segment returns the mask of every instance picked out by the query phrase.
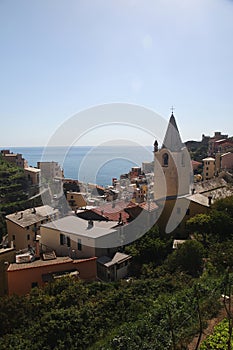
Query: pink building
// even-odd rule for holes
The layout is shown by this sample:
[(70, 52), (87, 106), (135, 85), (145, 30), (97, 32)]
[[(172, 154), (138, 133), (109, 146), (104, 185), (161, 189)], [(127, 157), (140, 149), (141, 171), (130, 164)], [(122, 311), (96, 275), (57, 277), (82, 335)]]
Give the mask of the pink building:
[(222, 154), (221, 157), (221, 169), (224, 170), (232, 170), (233, 168), (233, 153), (229, 152), (228, 153)]

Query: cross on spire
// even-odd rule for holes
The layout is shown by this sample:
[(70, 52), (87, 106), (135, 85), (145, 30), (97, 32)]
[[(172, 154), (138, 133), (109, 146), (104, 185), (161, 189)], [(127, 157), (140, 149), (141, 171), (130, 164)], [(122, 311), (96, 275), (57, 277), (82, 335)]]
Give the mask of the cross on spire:
[(173, 113), (175, 108), (173, 106), (169, 109), (171, 109), (173, 115)]

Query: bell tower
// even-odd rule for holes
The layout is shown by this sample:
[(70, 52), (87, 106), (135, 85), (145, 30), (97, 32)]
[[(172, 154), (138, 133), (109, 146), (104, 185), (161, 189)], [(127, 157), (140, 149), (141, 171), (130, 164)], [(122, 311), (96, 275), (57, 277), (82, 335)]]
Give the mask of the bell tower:
[(161, 149), (158, 149), (158, 144), (155, 140), (154, 147), (154, 200), (169, 198), (177, 198), (175, 197), (186, 195), (190, 193), (191, 165), (189, 154), (186, 147), (182, 142), (173, 112), (173, 109)]

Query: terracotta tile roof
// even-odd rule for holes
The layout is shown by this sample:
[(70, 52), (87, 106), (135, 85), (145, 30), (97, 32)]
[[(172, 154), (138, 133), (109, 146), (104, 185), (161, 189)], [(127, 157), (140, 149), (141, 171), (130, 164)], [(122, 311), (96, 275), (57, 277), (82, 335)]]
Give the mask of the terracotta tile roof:
[(8, 268), (7, 272), (13, 271), (25, 269), (36, 268), (46, 266), (57, 265), (67, 263), (71, 263), (73, 260), (70, 258), (66, 256), (67, 257), (57, 257), (56, 259), (52, 260), (45, 261), (43, 260), (36, 260), (32, 262), (26, 263), (17, 264), (17, 263), (10, 264), (10, 265)]
[(121, 220), (123, 220), (123, 222), (127, 222), (127, 220), (129, 217), (128, 213), (124, 210), (126, 207), (132, 205), (132, 202), (127, 202), (123, 200), (119, 201), (108, 202), (100, 206), (96, 207), (93, 208), (82, 213), (82, 214), (79, 216), (88, 218), (90, 215), (90, 219), (97, 220), (119, 221), (120, 213), (121, 215)]
[(193, 166), (197, 166), (202, 165), (202, 163), (194, 160), (191, 161), (192, 165)]
[(151, 212), (158, 209), (158, 205), (154, 202), (142, 202), (144, 203), (139, 203), (138, 206), (145, 210), (149, 212)]
[(127, 209), (136, 208), (140, 208), (147, 211), (151, 212), (158, 209), (158, 205), (154, 202), (150, 202), (134, 203), (131, 202), (131, 204), (127, 206), (126, 210)]

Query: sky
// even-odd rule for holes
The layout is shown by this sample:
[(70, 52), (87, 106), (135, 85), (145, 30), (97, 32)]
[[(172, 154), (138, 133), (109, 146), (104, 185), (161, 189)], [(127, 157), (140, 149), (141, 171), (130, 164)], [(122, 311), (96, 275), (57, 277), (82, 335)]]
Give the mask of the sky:
[[(138, 139), (141, 144), (150, 145), (155, 135), (150, 136), (151, 122), (145, 117), (146, 130), (140, 134), (134, 132), (141, 116), (136, 114), (131, 130), (125, 129), (128, 117), (126, 112), (117, 129), (114, 124), (107, 125), (107, 129), (99, 128), (100, 134), (89, 129), (85, 118), (79, 117), (85, 111), (97, 106), (115, 103), (130, 104), (141, 106), (153, 111), (168, 121), (173, 105), (176, 119), (183, 141), (192, 139), (200, 141), (202, 134), (213, 136), (214, 130), (233, 136), (232, 112), (233, 108), (232, 88), (233, 68), (233, 1), (228, 0), (63, 0), (0, 0), (0, 147), (21, 146), (46, 146), (56, 132), (75, 116), (85, 135), (79, 142), (84, 145), (99, 143), (102, 135), (108, 135), (107, 140), (119, 137)], [(86, 118), (94, 118), (98, 126), (98, 115), (93, 114)]]

